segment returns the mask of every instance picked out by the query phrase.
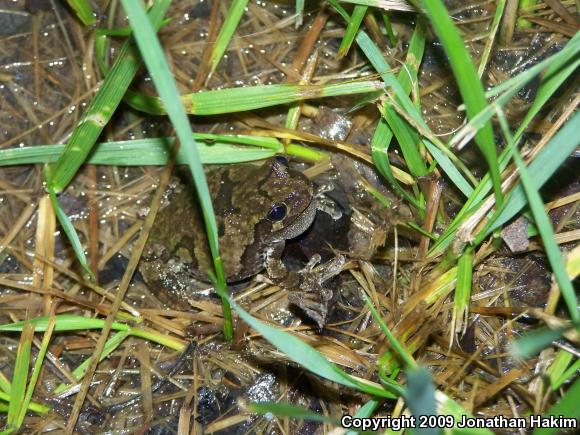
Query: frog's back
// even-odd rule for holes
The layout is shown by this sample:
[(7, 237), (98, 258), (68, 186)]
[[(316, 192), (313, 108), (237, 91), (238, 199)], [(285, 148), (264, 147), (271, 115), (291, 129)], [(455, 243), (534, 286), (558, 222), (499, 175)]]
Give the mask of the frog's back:
[[(271, 158), (264, 165), (242, 164), (209, 167), (206, 174), (217, 223), (221, 256), (228, 283), (250, 278), (264, 269), (267, 250), (284, 242), (284, 229), (293, 224), (296, 219), (309, 205), (312, 199), (312, 192), (309, 181), (300, 173), (291, 170)], [(213, 268), (203, 217), (195, 199), (190, 183), (171, 198), (169, 205), (159, 211), (149, 237), (141, 267), (141, 272), (148, 283), (156, 282), (159, 286), (173, 288), (191, 286), (194, 282), (184, 278), (207, 282), (207, 271)], [(282, 204), (286, 212), (280, 220), (271, 219), (271, 209)]]

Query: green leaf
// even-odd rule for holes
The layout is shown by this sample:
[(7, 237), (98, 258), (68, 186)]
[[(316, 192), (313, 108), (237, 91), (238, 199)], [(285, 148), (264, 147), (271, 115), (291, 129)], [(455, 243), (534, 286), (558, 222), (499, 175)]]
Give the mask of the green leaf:
[(528, 333), (525, 335), (517, 339), (511, 346), (511, 353), (515, 356), (524, 360), (531, 358), (547, 347), (552, 345), (552, 342), (561, 338), (568, 328), (551, 329), (543, 328)]
[[(418, 422), (421, 416), (433, 416), (438, 415), (436, 407), (435, 392), (435, 387), (430, 373), (425, 368), (419, 367), (408, 367), (407, 372), (407, 387), (405, 393), (405, 397), (406, 403)], [(440, 428), (433, 427), (429, 428), (421, 428), (417, 427), (412, 431), (416, 434), (437, 434), (441, 432)]]
[(10, 397), (7, 416), (7, 424), (10, 429), (18, 429), (18, 421), (21, 410), (24, 404), (24, 402), (30, 362), (31, 347), (34, 331), (34, 326), (28, 323), (25, 323), (20, 339), (17, 351), (13, 377), (10, 392)]
[[(519, 171), (520, 175), (520, 180), (537, 227), (544, 245), (544, 249), (556, 280), (560, 288), (561, 294), (567, 306), (572, 320), (576, 323), (580, 323), (580, 314), (577, 303), (577, 298), (571, 281), (568, 276), (560, 250), (555, 240), (555, 237), (551, 222), (545, 210), (544, 205), (536, 186), (536, 181), (532, 177), (520, 155), (518, 150), (514, 148), (514, 160)], [(509, 129), (507, 121), (503, 115), (500, 118), (501, 125), (508, 136), (508, 143), (513, 143), (513, 138), (509, 138)], [(580, 113), (578, 113), (575, 118), (579, 119)]]
[(373, 383), (357, 379), (343, 371), (343, 370), (331, 363), (315, 349), (300, 340), (292, 334), (285, 332), (261, 322), (254, 318), (235, 303), (231, 302), (232, 307), (237, 311), (240, 317), (280, 351), (293, 361), (321, 377), (337, 383), (377, 397), (391, 398), (395, 398), (402, 393), (403, 389), (398, 385), (393, 383), (393, 392), (388, 391)]
[(270, 413), (277, 416), (294, 418), (304, 420), (328, 423), (337, 426), (340, 424), (338, 420), (334, 418), (316, 413), (306, 408), (294, 405), (290, 403), (270, 402), (254, 402), (248, 405), (248, 409), (252, 412), (255, 412), (263, 415)]
[[(286, 84), (264, 85), (211, 90), (178, 96), (176, 102), (180, 98), (185, 106), (187, 113), (195, 115), (212, 115), (252, 110), (311, 99), (374, 92), (383, 88), (383, 83), (376, 81), (351, 81), (349, 82), (318, 85), (308, 84), (303, 85), (295, 84)], [(163, 115), (167, 113), (167, 108), (159, 97), (148, 96), (131, 91), (127, 91), (125, 102), (135, 109), (154, 115)]]
[[(105, 322), (103, 319), (67, 314), (61, 314), (56, 316), (56, 320), (54, 330), (56, 332), (94, 329), (103, 329)], [(35, 326), (35, 330), (41, 332), (45, 332), (51, 317), (46, 316), (41, 316), (27, 321), (29, 323)], [(0, 331), (22, 331), (25, 324), (26, 323), (23, 321), (13, 323), (0, 325)], [(129, 330), (130, 327), (123, 323), (115, 322), (111, 325), (113, 329), (124, 330)]]
[[(134, 36), (145, 63), (170, 119), (181, 145), (184, 149), (187, 163), (190, 169), (203, 213), (206, 231), (208, 236), (210, 250), (217, 269), (218, 283), (225, 284), (224, 271), (220, 267), (217, 226), (213, 207), (207, 183), (199, 155), (197, 144), (193, 137), (191, 127), (173, 77), (170, 70), (154, 28), (142, 7), (139, 0), (122, 0), (123, 7), (127, 13), (134, 32)], [(224, 333), (226, 340), (231, 340), (233, 333), (230, 310), (226, 299), (222, 299), (224, 314)]]
[(94, 24), (96, 21), (96, 17), (90, 5), (88, 0), (67, 0), (67, 2), (71, 8), (84, 25), (88, 26)]
[(471, 249), (467, 249), (461, 256), (458, 262), (457, 277), (456, 292), (455, 290), (452, 320), (452, 339), (454, 339), (453, 335), (456, 333), (462, 333), (467, 325), (469, 313), (469, 308), (472, 286), (473, 260), (473, 253)]
[[(53, 189), (55, 193), (59, 193), (67, 186), (86, 159), (96, 141), (114, 113), (140, 66), (140, 59), (134, 48), (132, 40), (128, 40), (123, 46), (110, 72), (92, 100), (79, 122), (75, 127), (66, 146), (65, 151), (53, 167), (46, 167), (45, 176), (49, 187)], [(171, 2), (170, 0), (157, 0), (151, 9), (147, 23), (150, 18), (156, 27), (160, 25), (164, 15)]]
[(211, 74), (214, 72), (223, 56), (227, 47), (229, 44), (243, 14), (249, 0), (233, 0), (230, 7), (228, 9), (227, 15), (222, 26), (214, 44), (210, 59)]
[(342, 40), (337, 55), (339, 58), (343, 57), (347, 55), (364, 18), (366, 14), (368, 7), (358, 5), (354, 7), (354, 8), (351, 16), (349, 20)]
[[(470, 119), (474, 117), (487, 106), (482, 84), (478, 77), (477, 72), (461, 38), (446, 9), (441, 0), (423, 0), (421, 3), (430, 19), (432, 25), (447, 55), (465, 105), (467, 114)], [(475, 140), (487, 162), (494, 188), (497, 206), (502, 205), (503, 199), (497, 154), (491, 123), (487, 121), (475, 135)]]
[(84, 250), (77, 233), (71, 221), (61, 207), (54, 189), (49, 184), (48, 191), (52, 206), (58, 220), (69, 241), (70, 242), (76, 257), (85, 273), (89, 276), (91, 280), (94, 280), (94, 275), (88, 263)]
[[(544, 416), (545, 417), (553, 416), (557, 418), (562, 417), (573, 419), (576, 419), (576, 425), (568, 428), (577, 428), (578, 420), (580, 417), (580, 407), (578, 403), (580, 399), (580, 378), (578, 378), (570, 388), (568, 388), (564, 395), (552, 406)], [(547, 435), (557, 433), (561, 433), (563, 428), (555, 427), (552, 424), (551, 427), (534, 429), (533, 435)]]

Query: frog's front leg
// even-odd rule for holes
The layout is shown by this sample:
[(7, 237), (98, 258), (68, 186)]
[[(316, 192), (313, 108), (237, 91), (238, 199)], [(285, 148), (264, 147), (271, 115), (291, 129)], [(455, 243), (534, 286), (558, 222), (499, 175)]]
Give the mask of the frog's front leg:
[(342, 254), (325, 263), (319, 265), (320, 255), (313, 256), (305, 267), (297, 272), (290, 272), (280, 259), (284, 245), (280, 248), (273, 248), (268, 252), (266, 266), (270, 279), (279, 286), (290, 290), (288, 297), (290, 303), (297, 306), (301, 309), (322, 328), (326, 322), (329, 310), (329, 305), (333, 294), (331, 290), (322, 286), (327, 280), (336, 275), (343, 269), (346, 259)]

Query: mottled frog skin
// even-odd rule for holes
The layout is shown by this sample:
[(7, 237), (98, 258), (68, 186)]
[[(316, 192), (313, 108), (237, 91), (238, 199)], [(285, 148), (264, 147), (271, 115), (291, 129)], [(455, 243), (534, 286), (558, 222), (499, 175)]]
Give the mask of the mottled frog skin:
[[(283, 280), (288, 276), (280, 260), (286, 240), (297, 237), (311, 225), (316, 211), (312, 185), (301, 172), (289, 168), (287, 160), (283, 157), (279, 156), (266, 160), (262, 165), (242, 164), (209, 167), (206, 174), (217, 221), (220, 250), (228, 284), (249, 278), (266, 269), (273, 280)], [(167, 292), (166, 297), (161, 299), (184, 304), (199, 288), (199, 282), (207, 282), (207, 273), (212, 264), (203, 219), (190, 188), (185, 185), (182, 191), (173, 195), (168, 205), (159, 211), (146, 246), (139, 270), (148, 284), (156, 292)]]

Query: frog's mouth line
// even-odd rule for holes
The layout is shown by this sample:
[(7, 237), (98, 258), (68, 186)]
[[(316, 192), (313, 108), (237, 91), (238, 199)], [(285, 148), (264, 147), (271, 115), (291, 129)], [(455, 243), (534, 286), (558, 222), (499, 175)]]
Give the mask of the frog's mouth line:
[(276, 235), (276, 241), (282, 241), (290, 239), (297, 237), (307, 230), (312, 224), (314, 220), (317, 208), (315, 199), (313, 199), (305, 210), (301, 214), (297, 216), (291, 224), (281, 230)]

